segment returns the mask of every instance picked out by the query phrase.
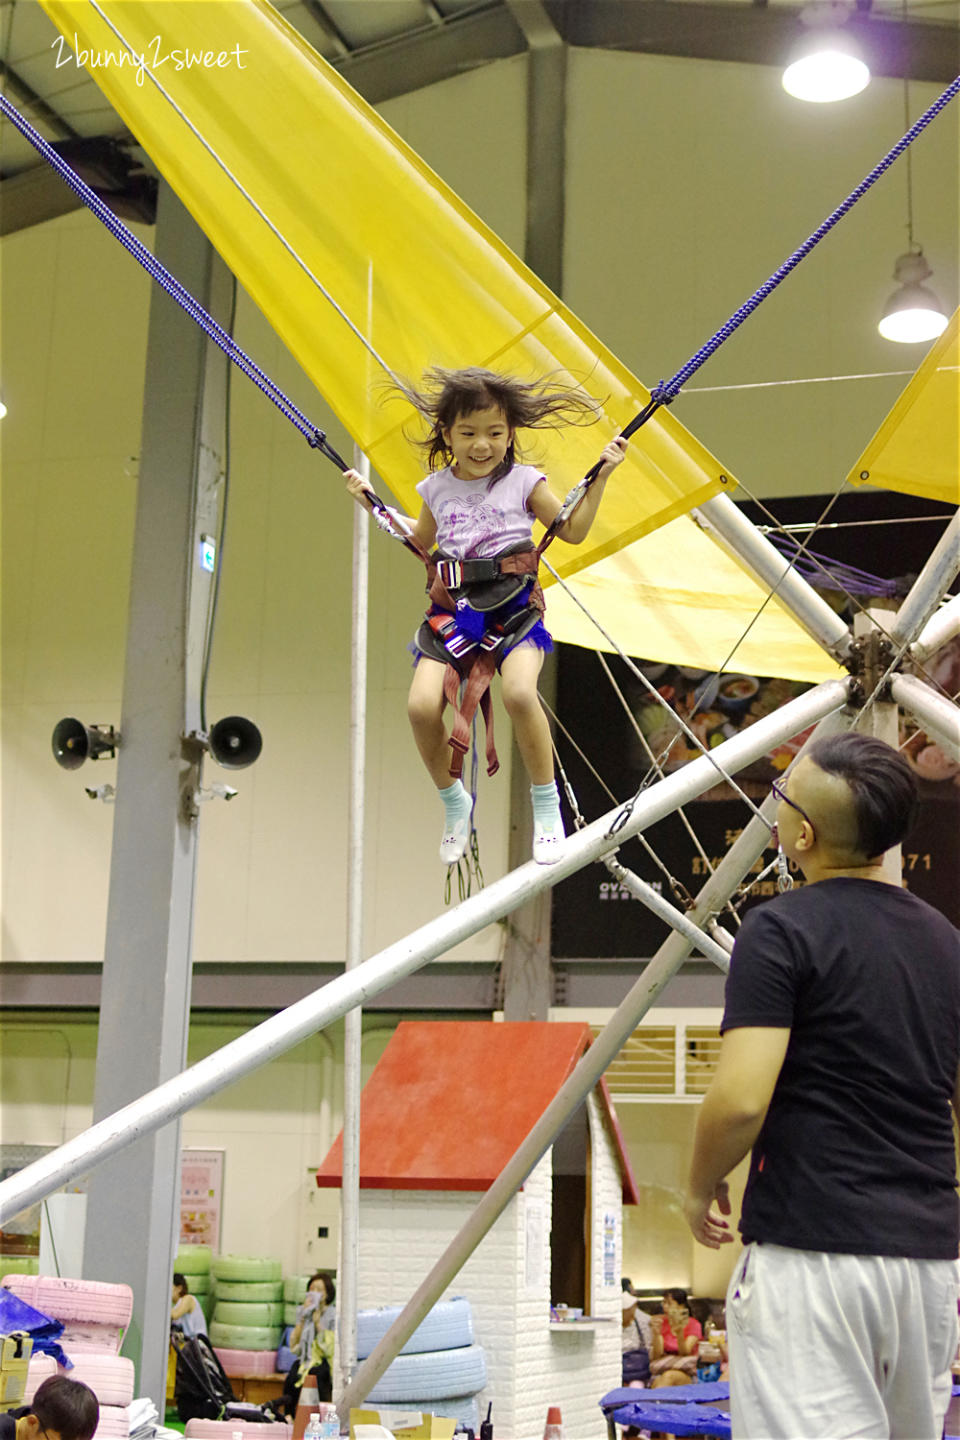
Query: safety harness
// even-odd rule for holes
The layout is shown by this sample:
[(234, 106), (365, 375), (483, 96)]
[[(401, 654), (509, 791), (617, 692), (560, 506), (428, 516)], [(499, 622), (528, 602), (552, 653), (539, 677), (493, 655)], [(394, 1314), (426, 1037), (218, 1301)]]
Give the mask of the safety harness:
[(457, 561), (438, 552), (427, 558), (429, 610), (414, 639), (417, 651), (446, 665), (443, 692), (453, 711), (450, 775), (459, 778), (468, 748), (472, 722), (478, 707), (485, 722), (487, 772), (492, 776), (500, 766), (495, 747), (490, 684), (504, 657), (540, 623), (546, 604), (536, 575), (540, 551), (530, 542), (496, 557)]
[(415, 634), (416, 651), (445, 665), (443, 690), (453, 712), (450, 775), (460, 779), (474, 717), (478, 707), (485, 723), (487, 772), (492, 776), (500, 768), (495, 746), (490, 684), (505, 656), (531, 633), (541, 621), (546, 607), (537, 573), (541, 555), (582, 500), (601, 467), (599, 462), (570, 492), (537, 546), (525, 541), (496, 557), (459, 560), (424, 548), (398, 514), (369, 489), (365, 496), (380, 527), (403, 543), (425, 564), (430, 609)]

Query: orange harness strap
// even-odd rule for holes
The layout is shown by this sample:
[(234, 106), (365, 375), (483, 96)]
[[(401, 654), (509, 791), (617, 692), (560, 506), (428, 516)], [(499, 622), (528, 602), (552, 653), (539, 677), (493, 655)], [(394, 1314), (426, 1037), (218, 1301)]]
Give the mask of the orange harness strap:
[(462, 701), (460, 695), (461, 676), (453, 665), (447, 664), (444, 675), (444, 694), (454, 713), (454, 723), (449, 742), (452, 754), (449, 774), (455, 779), (461, 777), (464, 757), (469, 749), (470, 729), (478, 704), (485, 723), (487, 774), (493, 776), (500, 767), (494, 741), (494, 724), (490, 690), (490, 685), (496, 669), (496, 652), (480, 650), (473, 661), (464, 684)]

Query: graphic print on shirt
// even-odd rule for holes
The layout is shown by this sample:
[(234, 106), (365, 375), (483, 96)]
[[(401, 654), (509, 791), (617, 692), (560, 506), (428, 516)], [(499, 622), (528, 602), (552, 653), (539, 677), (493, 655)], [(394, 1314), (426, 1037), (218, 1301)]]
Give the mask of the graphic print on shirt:
[(483, 492), (454, 497), (440, 502), (435, 516), (438, 530), (444, 533), (446, 545), (454, 552), (462, 556), (486, 557), (497, 555), (501, 548), (501, 537), (506, 527), (507, 515), (488, 493)]

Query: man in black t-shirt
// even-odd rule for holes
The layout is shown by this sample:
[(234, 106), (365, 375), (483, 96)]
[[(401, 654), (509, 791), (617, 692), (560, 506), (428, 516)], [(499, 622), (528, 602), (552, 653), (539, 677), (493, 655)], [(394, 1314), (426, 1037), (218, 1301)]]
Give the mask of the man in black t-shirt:
[(733, 1435), (761, 1440), (859, 1436), (936, 1440), (941, 1435), (957, 1341), (957, 1256), (960, 1237), (952, 1115), (960, 1106), (960, 935), (937, 911), (883, 877), (882, 854), (903, 839), (914, 813), (917, 787), (900, 754), (876, 739), (852, 733), (816, 742), (791, 771), (780, 794), (777, 828), (782, 849), (803, 871), (807, 884), (750, 912), (739, 932), (728, 978), (720, 1060), (698, 1120), (685, 1211), (695, 1238), (712, 1249), (732, 1240), (727, 1175), (752, 1150), (740, 1224), (745, 1248), (731, 1279), (727, 1300)]
[(52, 1376), (38, 1386), (31, 1404), (0, 1414), (0, 1440), (60, 1440), (91, 1440), (99, 1424), (99, 1404), (96, 1396), (87, 1385), (64, 1376)]

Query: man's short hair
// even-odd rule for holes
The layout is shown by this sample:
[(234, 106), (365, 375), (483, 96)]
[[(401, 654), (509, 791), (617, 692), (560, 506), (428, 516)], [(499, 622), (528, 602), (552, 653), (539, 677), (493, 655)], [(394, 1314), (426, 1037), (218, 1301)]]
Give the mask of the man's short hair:
[(52, 1376), (43, 1382), (37, 1389), (29, 1409), (45, 1432), (55, 1432), (64, 1440), (91, 1440), (99, 1422), (99, 1405), (96, 1395), (86, 1384), (61, 1376)]
[(847, 732), (816, 741), (805, 754), (823, 772), (842, 778), (848, 785), (853, 797), (858, 839), (858, 850), (870, 859), (880, 856), (903, 839), (913, 824), (918, 801), (916, 780), (910, 767), (900, 753), (879, 739), (855, 732)]

